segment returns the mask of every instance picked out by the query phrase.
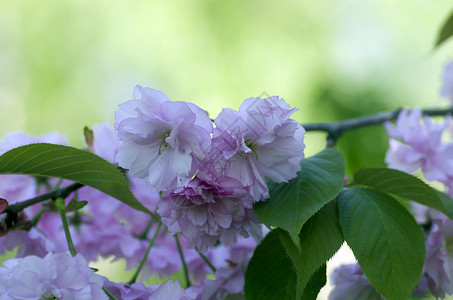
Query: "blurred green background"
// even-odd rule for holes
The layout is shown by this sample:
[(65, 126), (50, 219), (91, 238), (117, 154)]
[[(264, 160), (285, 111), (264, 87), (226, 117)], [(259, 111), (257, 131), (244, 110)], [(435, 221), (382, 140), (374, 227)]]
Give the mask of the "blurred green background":
[[(408, 105), (433, 106), (447, 104), (437, 98), (442, 67), (451, 55), (452, 42), (433, 52), (432, 47), (439, 29), (453, 6), (450, 1), (407, 0), (281, 1), (230, 0), (170, 1), (54, 1), (0, 1), (0, 108), (1, 116), (0, 137), (11, 131), (24, 131), (33, 135), (56, 130), (66, 135), (74, 146), (82, 146), (82, 127), (104, 122), (114, 123), (115, 106), (131, 98), (134, 85), (139, 84), (162, 90), (173, 100), (192, 101), (207, 110), (213, 118), (225, 107), (237, 108), (243, 99), (264, 94), (281, 96), (290, 104), (301, 109), (293, 116), (301, 122), (333, 121)], [(340, 141), (339, 147), (347, 157), (348, 172), (365, 165), (382, 165), (387, 143), (383, 128), (370, 128), (346, 134)], [(306, 139), (308, 156), (324, 147), (324, 134), (309, 134)]]
[[(173, 100), (193, 101), (215, 117), (224, 106), (236, 109), (245, 98), (264, 95), (280, 95), (291, 105), (300, 108), (293, 116), (302, 123), (339, 120), (405, 106), (446, 106), (448, 101), (438, 99), (438, 93), (443, 65), (452, 57), (453, 40), (433, 52), (433, 46), (437, 33), (453, 6), (450, 0), (364, 0), (276, 1), (237, 0), (113, 1), (0, 0), (0, 137), (11, 131), (23, 131), (34, 135), (56, 130), (66, 135), (73, 146), (83, 146), (82, 131), (84, 126), (104, 122), (113, 124), (116, 105), (131, 99), (134, 86), (139, 84), (161, 90)], [(378, 126), (347, 133), (341, 138), (338, 147), (346, 157), (348, 174), (359, 167), (384, 165), (384, 156), (388, 143), (384, 129)], [(307, 157), (325, 147), (325, 134), (309, 132), (306, 136)], [(111, 280), (120, 280), (125, 273), (115, 274), (112, 268)]]

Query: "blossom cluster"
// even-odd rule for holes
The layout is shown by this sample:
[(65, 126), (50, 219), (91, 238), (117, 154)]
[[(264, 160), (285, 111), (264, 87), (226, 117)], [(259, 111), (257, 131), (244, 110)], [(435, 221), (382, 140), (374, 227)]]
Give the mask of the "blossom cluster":
[(115, 128), (122, 143), (116, 156), (116, 162), (122, 167), (129, 170), (132, 176), (144, 178), (153, 190), (162, 192), (157, 211), (170, 232), (181, 233), (188, 239), (190, 247), (196, 247), (202, 251), (214, 246), (219, 240), (225, 245), (232, 245), (238, 235), (260, 237), (260, 228), (252, 209), (253, 202), (263, 200), (269, 197), (265, 176), (276, 182), (287, 181), (295, 177), (300, 168), (300, 162), (304, 156), (304, 128), (290, 117), (294, 110), (282, 99), (277, 97), (245, 99), (238, 111), (224, 108), (214, 121), (214, 127), (206, 112), (192, 103), (180, 101), (170, 101), (162, 92), (149, 88), (137, 86), (134, 92), (134, 99), (120, 105), (116, 115)]
[[(405, 109), (401, 111), (394, 125), (388, 122), (384, 125), (390, 138), (389, 142), (390, 146), (385, 159), (388, 167), (400, 170), (409, 173), (421, 172), (428, 181), (437, 181), (444, 185), (447, 193), (453, 196), (453, 135), (451, 117), (447, 116), (442, 122), (438, 122), (427, 116), (423, 116), (420, 109), (416, 108), (409, 111)], [(426, 257), (423, 270), (423, 275), (416, 291), (419, 295), (428, 290), (435, 296), (443, 298), (445, 294), (453, 295), (453, 250), (451, 246), (453, 241), (453, 221), (439, 212), (417, 203), (411, 203), (412, 208), (415, 219), (422, 225), (430, 225), (425, 242), (426, 252)], [(361, 293), (370, 293), (371, 285), (364, 276), (358, 265), (341, 266), (332, 275), (332, 280), (335, 286), (329, 299), (339, 299), (347, 295), (351, 299), (360, 299)], [(374, 292), (373, 296), (368, 297), (377, 299), (382, 296)], [(443, 93), (447, 87), (444, 82)]]
[[(402, 142), (390, 139), (390, 148), (385, 159), (390, 167), (411, 173), (418, 170), (422, 171), (426, 179), (430, 181), (438, 181), (444, 185), (448, 194), (453, 195), (453, 143), (451, 139), (451, 121), (448, 115), (442, 123), (436, 123), (430, 118), (425, 115), (423, 123), (420, 110), (414, 108), (411, 112), (403, 111), (398, 117), (396, 126), (387, 125), (387, 131), (392, 138), (399, 138)], [(453, 221), (441, 213), (420, 205), (413, 205), (416, 218), (420, 223), (432, 223), (426, 239), (426, 257), (424, 267), (424, 277), (431, 292), (435, 297), (443, 297), (447, 294), (453, 295), (453, 264), (451, 258), (453, 254), (453, 250), (450, 245), (453, 239)]]
[[(121, 202), (99, 191), (89, 187), (84, 187), (68, 199), (88, 200), (88, 204), (81, 210), (68, 214), (71, 234), (79, 256), (90, 261), (96, 261), (99, 256), (126, 259), (127, 268), (135, 268), (144, 255), (150, 239), (157, 227), (149, 215), (133, 209)], [(62, 253), (68, 250), (60, 218), (51, 202), (26, 208), (23, 217), (26, 222), (39, 218), (36, 224), (27, 228), (16, 228), (0, 238), (0, 252), (11, 251), (17, 247), (17, 258), (44, 257), (50, 253)], [(140, 274), (140, 278), (145, 281), (152, 275), (170, 276), (182, 268), (175, 239), (167, 230), (160, 232)], [(256, 241), (251, 238), (241, 238), (231, 247), (220, 245), (206, 252), (205, 255), (220, 272), (230, 271), (243, 280), (246, 265), (256, 245)], [(206, 275), (212, 272), (196, 251), (187, 247), (189, 243), (184, 237), (180, 237), (180, 241), (188, 267), (191, 280), (198, 288), (193, 288), (192, 295), (203, 296), (205, 282), (209, 293), (217, 292), (216, 288), (225, 292), (237, 293), (243, 289), (243, 282), (228, 281), (231, 285), (224, 288), (220, 281), (206, 279)], [(58, 183), (55, 179), (45, 180), (23, 175), (0, 175), (0, 195), (11, 203), (25, 200), (47, 191)], [(112, 162), (120, 143), (111, 127), (105, 124), (94, 126), (93, 131), (94, 140), (90, 147), (105, 159)], [(112, 293), (121, 299), (138, 299), (136, 295), (143, 295), (143, 299), (148, 299), (152, 293), (165, 290), (156, 286), (152, 288), (139, 283), (131, 285), (114, 283), (106, 280), (105, 287), (112, 287)], [(156, 211), (160, 193), (150, 190), (144, 179), (130, 177), (130, 187), (141, 203), (151, 211)], [(10, 134), (2, 142), (3, 149), (7, 150), (11, 148), (32, 142), (52, 142), (66, 145), (66, 139), (62, 136), (53, 133), (36, 138), (22, 134)], [(178, 282), (173, 284), (170, 290), (177, 292), (175, 286), (179, 285), (179, 291), (183, 290)], [(63, 181), (62, 186), (67, 185), (71, 183)]]
[[(98, 286), (103, 286), (120, 299), (200, 299), (223, 298), (231, 294), (243, 294), (244, 275), (249, 260), (263, 232), (252, 209), (253, 202), (263, 200), (269, 196), (264, 177), (280, 182), (292, 179), (300, 169), (300, 161), (303, 157), (303, 128), (289, 117), (294, 111), (279, 97), (246, 99), (238, 111), (225, 110), (212, 122), (204, 111), (191, 103), (170, 101), (163, 93), (148, 88), (136, 87), (133, 100), (120, 105), (116, 115), (115, 130), (106, 124), (93, 126), (92, 137), (86, 137), (87, 148), (108, 161), (128, 169), (127, 174), (132, 192), (147, 209), (157, 213), (165, 227), (160, 231), (140, 273), (140, 281), (146, 281), (151, 275), (170, 276), (183, 267), (174, 234), (181, 233), (179, 240), (193, 286), (185, 291), (178, 282), (169, 281), (162, 285), (146, 286), (141, 283), (128, 284), (112, 282), (105, 278)], [(126, 260), (127, 269), (135, 268), (144, 256), (151, 237), (157, 229), (158, 223), (150, 215), (136, 210), (93, 188), (83, 187), (68, 197), (65, 201), (88, 201), (87, 205), (81, 209), (68, 213), (69, 228), (77, 253), (77, 262), (87, 267), (87, 261), (96, 261), (100, 256)], [(17, 249), (17, 262), (5, 262), (5, 274), (15, 272), (10, 267), (17, 264), (26, 273), (37, 273), (42, 265), (60, 255), (60, 265), (73, 273), (72, 268), (79, 268), (66, 252), (68, 248), (60, 217), (52, 200), (27, 208), (19, 214), (19, 220), (13, 228), (5, 226), (5, 219), (0, 219), (0, 253)], [(21, 175), (0, 175), (0, 197), (12, 204), (70, 184), (70, 181)], [(68, 145), (67, 139), (55, 132), (35, 138), (21, 133), (12, 133), (0, 142), (0, 154), (19, 146), (40, 142)], [(74, 291), (66, 296), (65, 287), (53, 283), (54, 273), (43, 273), (41, 281), (52, 287), (39, 294), (44, 299), (53, 299), (65, 295), (65, 299), (85, 299)], [(201, 251), (217, 270), (215, 279), (207, 279), (207, 274), (214, 272), (196, 251)], [(5, 286), (5, 294), (15, 295), (13, 287)], [(88, 281), (81, 289), (87, 289)]]

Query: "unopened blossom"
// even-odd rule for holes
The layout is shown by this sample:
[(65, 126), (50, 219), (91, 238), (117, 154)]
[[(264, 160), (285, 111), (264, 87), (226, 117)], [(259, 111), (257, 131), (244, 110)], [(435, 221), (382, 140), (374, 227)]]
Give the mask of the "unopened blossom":
[(294, 120), (290, 119), (291, 114), (296, 112), (282, 99), (275, 96), (263, 99), (259, 98), (248, 98), (241, 105), (238, 111), (224, 108), (215, 120), (216, 127), (213, 134), (212, 151), (216, 154), (213, 159), (219, 160), (216, 165), (227, 176), (238, 179), (248, 191), (254, 201), (262, 200), (269, 197), (267, 186), (264, 177), (268, 178), (275, 182), (286, 182), (295, 177), (300, 169), (300, 162), (304, 156), (304, 128)]
[(450, 122), (449, 116), (441, 124), (435, 123), (430, 117), (424, 116), (424, 122), (422, 122), (422, 115), (419, 109), (415, 108), (410, 111), (405, 110), (401, 111), (395, 125), (388, 123), (385, 124), (387, 132), (390, 137), (390, 148), (386, 155), (386, 161), (389, 167), (394, 168), (409, 173), (413, 173), (421, 168), (427, 180), (433, 181), (435, 180), (444, 182), (449, 180), (453, 175), (453, 143), (442, 142), (442, 134), (448, 126)]
[(119, 138), (123, 141), (116, 156), (116, 161), (122, 168), (129, 169), (132, 176), (146, 178), (150, 186), (157, 191), (164, 191), (185, 185), (197, 171), (197, 162), (204, 160), (204, 153), (211, 144), (212, 123), (205, 111), (191, 103), (179, 101), (170, 101), (162, 92), (149, 88), (137, 86), (134, 91), (134, 99), (120, 105), (115, 117), (116, 121), (115, 125)]
[(428, 284), (431, 292), (437, 297), (444, 297), (445, 293), (451, 295), (453, 294), (453, 221), (444, 215), (440, 213), (433, 221), (433, 225), (425, 243), (426, 247), (426, 257), (424, 267), (424, 271), (428, 278)]
[(204, 173), (198, 173), (196, 177), (185, 186), (163, 194), (157, 211), (161, 217), (163, 224), (165, 224), (170, 232), (175, 233), (181, 232), (187, 239), (189, 243), (189, 247), (197, 247), (199, 250), (204, 251), (213, 246), (220, 240), (224, 244), (229, 245), (233, 244), (236, 239), (237, 233), (247, 237), (249, 233), (253, 235), (257, 236), (260, 229), (258, 222), (251, 208), (246, 207), (242, 199), (246, 196), (246, 192), (243, 188), (240, 182), (233, 178), (226, 177), (210, 178), (210, 176)]
[(447, 98), (451, 101), (453, 101), (453, 62), (449, 62), (449, 63), (445, 65), (443, 72), (442, 80), (442, 84), (440, 92), (440, 96), (446, 98)]
[(2, 299), (71, 299), (75, 300), (108, 299), (102, 288), (103, 284), (103, 278), (95, 273), (87, 264), (84, 258), (80, 254), (73, 257), (67, 252), (61, 253), (49, 253), (43, 258), (35, 256), (29, 256), (22, 258), (16, 258), (5, 261), (0, 269), (0, 282), (3, 282)]
[(343, 265), (334, 270), (331, 276), (332, 283), (334, 287), (329, 296), (329, 300), (379, 300), (384, 299), (373, 287), (366, 277), (358, 264), (350, 264), (348, 265)]

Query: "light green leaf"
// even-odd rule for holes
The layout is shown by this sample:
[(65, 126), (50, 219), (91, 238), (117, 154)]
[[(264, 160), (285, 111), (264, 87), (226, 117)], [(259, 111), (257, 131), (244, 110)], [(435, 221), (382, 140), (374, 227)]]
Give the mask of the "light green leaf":
[(366, 276), (373, 286), (388, 299), (406, 299), (418, 283), (422, 273), (423, 264), (425, 257), (425, 249), (423, 233), (411, 214), (393, 198), (389, 195), (373, 189), (363, 188), (353, 188), (343, 191), (340, 195), (338, 201), (339, 217), (344, 237), (353, 252)]
[(263, 202), (255, 203), (254, 209), (261, 222), (270, 226), (276, 226), (287, 230), (291, 237), (298, 247), (300, 246), (298, 235), (305, 222), (326, 204), (336, 197), (342, 188), (344, 181), (344, 174), (345, 170), (343, 157), (340, 152), (332, 148), (327, 148), (314, 156), (303, 160), (301, 164), (302, 168), (297, 177), (287, 183), (275, 184), (269, 184), (270, 198)]
[(280, 237), (285, 248), (295, 267), (297, 276), (297, 289), (296, 298), (300, 298), (307, 284), (314, 273), (332, 257), (341, 246), (344, 241), (338, 217), (338, 210), (336, 201), (332, 201), (326, 205), (305, 223), (300, 233), (300, 240), (301, 250), (300, 252), (285, 231), (280, 231)]
[(81, 183), (99, 190), (121, 201), (138, 210), (148, 213), (150, 212), (134, 197), (129, 188), (128, 183), (125, 177), (117, 168), (107, 161), (92, 153), (75, 148), (66, 146), (43, 143), (37, 143), (15, 148), (7, 152), (0, 156), (0, 174), (23, 174), (37, 176), (57, 177)]
[(88, 204), (88, 201), (77, 201), (74, 197), (68, 204), (65, 209), (66, 212), (70, 212), (78, 210), (82, 208)]
[(257, 247), (248, 265), (245, 277), (244, 291), (247, 300), (294, 300), (296, 295), (296, 275), (291, 262), (286, 254), (279, 237), (279, 234), (275, 229), (269, 233)]
[(386, 168), (366, 168), (357, 171), (354, 176), (354, 180), (356, 184), (372, 187), (385, 192), (431, 207), (440, 211), (446, 214), (451, 214), (450, 217), (453, 217), (453, 211), (448, 212), (445, 206), (434, 189), (418, 178), (409, 174), (398, 170)]

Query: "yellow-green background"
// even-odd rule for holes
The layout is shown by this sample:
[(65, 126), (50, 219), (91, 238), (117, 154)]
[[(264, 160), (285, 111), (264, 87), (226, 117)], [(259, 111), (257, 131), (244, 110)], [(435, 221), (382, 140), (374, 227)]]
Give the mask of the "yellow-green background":
[[(83, 126), (101, 122), (113, 123), (113, 116), (118, 104), (131, 98), (133, 87), (138, 84), (162, 90), (173, 100), (192, 101), (209, 111), (213, 118), (224, 107), (237, 108), (243, 99), (264, 94), (283, 96), (291, 105), (300, 108), (294, 117), (301, 122), (310, 122), (334, 120), (406, 105), (436, 105), (444, 103), (437, 97), (442, 67), (451, 55), (452, 42), (433, 52), (432, 47), (439, 28), (453, 7), (449, 0), (376, 0), (370, 1), (354, 0), (288, 1), (224, 0), (128, 1), (48, 0), (44, 1), (0, 0), (0, 136), (12, 131), (25, 131), (34, 135), (56, 130), (68, 136), (73, 145), (80, 146)], [(307, 143), (309, 155), (317, 150), (312, 143)]]
[[(300, 110), (293, 116), (302, 123), (337, 120), (404, 106), (432, 106), (445, 105), (449, 102), (438, 98), (442, 66), (452, 57), (453, 42), (449, 42), (436, 51), (432, 49), (438, 30), (453, 7), (450, 0), (322, 0), (318, 1), (270, 0), (186, 0), (164, 1), (141, 0), (137, 1), (89, 0), (0, 0), (0, 138), (10, 131), (24, 131), (31, 134), (59, 131), (67, 136), (73, 145), (82, 146), (81, 132), (84, 126), (104, 122), (114, 123), (115, 106), (131, 98), (134, 85), (139, 84), (161, 90), (173, 100), (193, 101), (215, 117), (222, 107), (237, 108), (243, 99), (253, 96), (278, 95)], [(380, 126), (346, 134), (339, 143), (340, 150), (345, 154), (349, 173), (358, 167), (382, 165), (387, 143), (384, 131)], [(311, 133), (306, 138), (308, 156), (323, 147), (324, 135)]]

